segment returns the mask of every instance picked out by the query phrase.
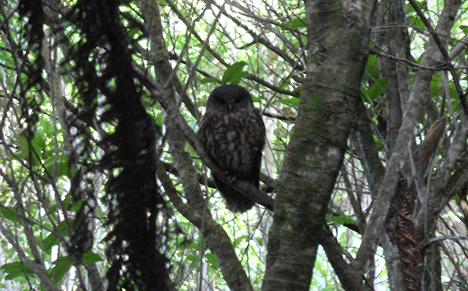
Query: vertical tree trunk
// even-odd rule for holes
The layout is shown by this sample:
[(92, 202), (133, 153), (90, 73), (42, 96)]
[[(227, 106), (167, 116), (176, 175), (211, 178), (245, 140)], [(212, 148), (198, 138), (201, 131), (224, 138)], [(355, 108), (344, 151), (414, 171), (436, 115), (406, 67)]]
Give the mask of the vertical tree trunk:
[(342, 162), (350, 131), (356, 102), (360, 97), (359, 93), (360, 83), (366, 62), (369, 37), (370, 18), (373, 8), (373, 1), (327, 1), (305, 0), (308, 35), (307, 78), (304, 85), (297, 119), (280, 174), (273, 225), (270, 229), (266, 272), (262, 290), (309, 290), (310, 284), (319, 238), (333, 187)]

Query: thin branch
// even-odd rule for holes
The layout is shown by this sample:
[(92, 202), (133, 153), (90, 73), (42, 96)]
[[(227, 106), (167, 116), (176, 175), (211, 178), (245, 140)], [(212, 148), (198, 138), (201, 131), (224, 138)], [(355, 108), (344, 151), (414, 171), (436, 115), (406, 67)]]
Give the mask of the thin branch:
[(457, 236), (449, 235), (445, 236), (441, 236), (434, 238), (433, 238), (423, 244), (422, 249), (423, 250), (435, 243), (440, 242), (446, 240), (455, 240), (453, 241), (462, 240), (468, 240), (468, 236)]
[(0, 231), (4, 237), (5, 237), (9, 244), (11, 244), (20, 258), (22, 262), (23, 262), (38, 276), (46, 291), (60, 291), (49, 278), (48, 273), (40, 258), (36, 260), (32, 260), (28, 258), (28, 257), (20, 245), (17, 241), (11, 234), (3, 225), (3, 223), (0, 223)]
[[(254, 40), (255, 41), (263, 45), (275, 53), (282, 58), (293, 67), (297, 68), (300, 71), (304, 71), (305, 69), (304, 65), (299, 63), (301, 60), (295, 60), (285, 52), (285, 51), (274, 45), (266, 38), (256, 33), (251, 29), (247, 25), (231, 15), (223, 8), (217, 7), (221, 9), (224, 15), (232, 20), (237, 25), (242, 28), (251, 35)], [(214, 1), (212, 5), (215, 5)]]
[[(186, 26), (186, 27), (190, 29), (191, 25), (190, 27), (188, 20), (184, 16), (179, 10), (176, 5), (171, 1), (173, 0), (166, 0), (166, 2), (171, 9)], [(211, 47), (207, 46), (206, 50), (217, 60), (222, 64), (227, 67), (229, 66), (229, 65), (222, 56), (221, 56), (214, 50)], [(201, 43), (203, 43), (203, 39), (201, 37), (196, 31), (192, 29), (191, 31), (190, 31), (195, 38)]]
[(396, 57), (390, 54), (386, 53), (383, 49), (376, 45), (374, 46), (376, 47), (370, 48), (370, 54), (378, 55), (395, 61), (400, 63), (404, 63), (414, 68), (429, 70), (435, 71), (439, 71), (447, 67), (445, 66), (447, 65), (443, 64), (431, 67), (427, 67), (411, 61), (407, 59), (403, 58)]
[(414, 0), (408, 0), (414, 9), (429, 31), (438, 47), (446, 63), (446, 65), (452, 76), (456, 90), (463, 108), (465, 115), (468, 115), (468, 105), (466, 100), (467, 94), (463, 93), (463, 91), (460, 85), (459, 79), (457, 74), (452, 64), (448, 53), (439, 37), (439, 36), (436, 32), (432, 27), (429, 21)]
[(299, 48), (292, 43), (289, 39), (285, 37), (283, 33), (280, 32), (275, 28), (272, 25), (278, 26), (286, 30), (291, 30), (290, 28), (277, 22), (261, 17), (256, 14), (251, 10), (244, 6), (240, 3), (235, 1), (230, 1), (230, 4), (235, 7), (242, 11), (240, 14), (245, 16), (249, 19), (253, 19), (257, 20), (258, 25), (262, 25), (269, 31), (273, 32), (286, 46), (294, 55), (298, 59), (300, 59), (298, 55), (300, 52)]
[[(202, 48), (196, 61), (191, 71), (184, 87), (181, 94), (185, 94), (192, 80), (195, 76), (196, 71), (204, 54), (204, 53), (208, 46), (209, 40), (211, 36), (214, 32), (217, 25), (222, 14), (220, 9), (213, 22), (210, 26), (211, 26), (210, 30), (205, 40), (202, 45)], [(177, 71), (176, 67), (171, 73), (171, 77), (173, 77), (173, 74)], [(171, 81), (170, 77), (169, 80), (165, 83), (167, 84)], [(224, 9), (224, 5), (223, 4), (222, 9)], [(166, 87), (166, 85), (163, 86)]]
[(450, 51), (448, 55), (450, 60), (453, 60), (468, 44), (468, 34), (466, 35), (465, 35), (463, 39), (459, 41), (459, 43)]
[(283, 89), (268, 82), (262, 79), (257, 76), (253, 75), (249, 75), (244, 77), (245, 79), (252, 80), (276, 92), (286, 95), (292, 96), (298, 98), (300, 97), (300, 94), (298, 93)]
[[(186, 37), (186, 40), (183, 48), (181, 52), (178, 60), (174, 68), (171, 72), (165, 83), (162, 87), (167, 88), (172, 82), (172, 81), (176, 75), (176, 73), (181, 62), (182, 57), (187, 51), (189, 47), (190, 39), (190, 37)], [(213, 31), (215, 26), (219, 19), (219, 14), (214, 21), (214, 27), (212, 27), (208, 36), (204, 42), (203, 43), (203, 47), (199, 57), (203, 55), (203, 51), (206, 49), (206, 45), (209, 39), (209, 38)], [(187, 33), (191, 33), (194, 29), (195, 26), (199, 19), (201, 19), (207, 9), (203, 9), (203, 10), (198, 17), (194, 20)], [(194, 70), (192, 70), (187, 81), (187, 84), (188, 84), (190, 80), (192, 77)], [(185, 93), (187, 85), (184, 87), (183, 93), (184, 92)], [(194, 68), (196, 69), (198, 66), (197, 64)]]

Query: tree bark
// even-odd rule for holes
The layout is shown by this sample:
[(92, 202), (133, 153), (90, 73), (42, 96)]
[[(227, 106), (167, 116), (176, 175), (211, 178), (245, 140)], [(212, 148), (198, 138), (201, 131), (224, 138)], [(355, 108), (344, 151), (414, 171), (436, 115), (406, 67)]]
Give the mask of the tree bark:
[(307, 77), (302, 92), (298, 115), (281, 171), (274, 210), (274, 221), (269, 234), (267, 265), (262, 290), (309, 290), (311, 278), (321, 231), (331, 194), (344, 156), (351, 127), (355, 105), (360, 95), (359, 91), (361, 78), (366, 64), (369, 39), (370, 18), (374, 5), (374, 1), (321, 1), (305, 0), (308, 35)]
[[(177, 103), (175, 97), (174, 86), (179, 80), (175, 77), (171, 77), (172, 68), (168, 60), (168, 54), (164, 43), (162, 25), (159, 10), (156, 2), (150, 1), (139, 1), (148, 31), (151, 31), (150, 37), (152, 54), (157, 57), (151, 59), (155, 65), (155, 74), (158, 78), (157, 83), (158, 89), (164, 94), (166, 103), (165, 107), (173, 109), (165, 119), (166, 134), (174, 165), (179, 174), (188, 204), (183, 203), (174, 191), (172, 183), (166, 179), (161, 180), (172, 202), (181, 213), (199, 229), (207, 243), (209, 249), (216, 255), (217, 261), (226, 282), (231, 290), (246, 291), (253, 290), (249, 279), (235, 253), (232, 243), (227, 234), (221, 226), (213, 220), (210, 211), (206, 207), (204, 197), (199, 185), (197, 172), (192, 163), (192, 157), (185, 151), (186, 141), (178, 127), (183, 126), (187, 127), (185, 120), (176, 123), (173, 115), (177, 113)], [(164, 177), (165, 173), (159, 169), (159, 178)], [(189, 135), (193, 135), (192, 130)]]
[[(369, 219), (369, 224), (363, 237), (361, 246), (358, 252), (354, 263), (354, 267), (364, 274), (369, 261), (374, 254), (377, 246), (380, 233), (398, 182), (399, 182), (402, 169), (404, 168), (411, 152), (412, 146), (415, 136), (415, 130), (416, 126), (419, 121), (419, 116), (424, 104), (424, 100), (427, 90), (430, 86), (434, 71), (429, 69), (420, 69), (417, 73), (413, 88), (408, 101), (404, 108), (404, 114), (402, 123), (385, 176), (380, 186), (378, 195), (371, 215)], [(446, 1), (444, 8), (439, 18), (439, 22), (436, 29), (437, 34), (443, 36), (449, 35), (461, 1)], [(431, 68), (438, 65), (443, 61), (443, 57), (437, 44), (432, 38), (428, 43), (422, 62), (422, 66), (426, 68)], [(445, 36), (444, 42), (445, 46), (448, 40)]]

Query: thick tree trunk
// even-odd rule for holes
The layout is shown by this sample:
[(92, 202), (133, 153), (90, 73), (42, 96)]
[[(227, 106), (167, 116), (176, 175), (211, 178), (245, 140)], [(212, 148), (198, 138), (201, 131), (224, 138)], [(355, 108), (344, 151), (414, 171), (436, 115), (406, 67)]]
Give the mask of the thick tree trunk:
[(370, 16), (374, 6), (373, 1), (321, 1), (305, 0), (308, 34), (307, 78), (303, 88), (298, 116), (280, 174), (275, 207), (274, 222), (270, 230), (266, 273), (262, 290), (309, 290), (311, 278), (321, 231), (330, 198), (343, 158), (352, 123), (354, 107), (360, 95), (359, 91), (360, 83), (367, 57), (367, 49), (369, 41)]

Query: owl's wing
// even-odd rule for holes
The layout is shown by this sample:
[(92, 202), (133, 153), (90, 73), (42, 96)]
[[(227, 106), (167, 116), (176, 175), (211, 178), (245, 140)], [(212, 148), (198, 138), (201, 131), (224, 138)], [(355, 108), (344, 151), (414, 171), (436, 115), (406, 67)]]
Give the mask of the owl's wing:
[(252, 133), (250, 133), (253, 137), (254, 141), (251, 146), (252, 153), (251, 154), (252, 158), (252, 162), (249, 182), (258, 188), (259, 186), (259, 174), (261, 170), (262, 153), (265, 142), (265, 127), (262, 119), (258, 111), (256, 110), (251, 113), (253, 113), (252, 120), (250, 125)]

